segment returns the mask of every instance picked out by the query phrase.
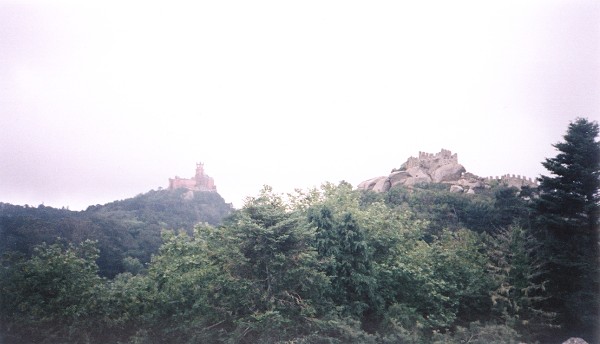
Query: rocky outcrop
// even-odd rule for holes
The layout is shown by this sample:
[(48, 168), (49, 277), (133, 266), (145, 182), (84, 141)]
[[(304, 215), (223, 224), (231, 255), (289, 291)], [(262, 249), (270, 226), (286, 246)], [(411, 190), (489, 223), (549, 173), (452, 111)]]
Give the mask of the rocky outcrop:
[[(383, 176), (379, 177), (378, 177), (367, 180), (360, 183), (357, 187), (359, 189), (369, 190), (373, 190), (377, 184), (378, 181), (387, 179), (387, 177)], [(386, 190), (381, 190), (384, 191), (388, 191)]]
[(451, 192), (473, 194), (490, 187), (492, 183), (502, 183), (510, 187), (514, 187), (521, 188), (525, 186), (533, 187), (537, 186), (536, 182), (529, 178), (512, 175), (505, 175), (501, 177), (495, 177), (483, 178), (467, 172), (464, 166), (458, 163), (457, 155), (448, 150), (443, 149), (438, 153), (434, 154), (423, 152), (419, 152), (419, 157), (411, 157), (397, 169), (393, 169), (391, 174), (366, 180), (358, 185), (358, 189), (367, 190), (372, 190), (378, 192), (384, 192), (395, 186), (400, 185), (411, 187), (418, 184), (435, 183), (442, 183), (449, 184), (449, 189)]
[(435, 182), (451, 182), (459, 180), (463, 173), (466, 171), (464, 167), (458, 163), (456, 154), (452, 154), (449, 150), (442, 149), (439, 153), (435, 154), (420, 152), (418, 158), (411, 157), (398, 169), (394, 169), (390, 175), (386, 177), (379, 177), (367, 180), (358, 185), (359, 189), (381, 192), (386, 191), (398, 185), (413, 186), (419, 184)]
[(450, 192), (455, 193), (460, 193), (464, 192), (464, 188), (458, 185), (451, 185), (450, 190)]
[(464, 167), (457, 163), (455, 164), (450, 164), (441, 166), (435, 170), (431, 173), (432, 181), (437, 183), (449, 181), (454, 181), (460, 178), (462, 174), (466, 171)]
[(412, 167), (414, 168), (410, 168), (406, 171), (409, 176), (410, 177), (405, 180), (404, 185), (414, 185), (424, 183), (428, 183), (432, 182), (432, 179), (429, 172), (425, 169), (421, 167)]
[(402, 185), (406, 183), (407, 179), (411, 178), (410, 174), (408, 172), (404, 171), (400, 171), (398, 172), (393, 172), (386, 178), (388, 178), (390, 182), (390, 186), (393, 187), (397, 185)]
[(457, 181), (453, 182), (453, 184), (461, 186), (465, 190), (470, 191), (472, 190), (474, 192), (490, 186), (485, 183), (485, 179), (477, 176), (471, 173), (463, 173)]

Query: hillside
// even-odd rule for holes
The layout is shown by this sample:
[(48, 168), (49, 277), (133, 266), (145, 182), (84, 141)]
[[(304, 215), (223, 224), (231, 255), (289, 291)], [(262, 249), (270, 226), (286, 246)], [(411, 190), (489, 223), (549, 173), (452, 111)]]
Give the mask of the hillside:
[[(522, 177), (481, 178), (466, 172), (452, 152), (421, 153), (378, 181), (370, 180), (355, 188), (347, 182), (325, 183), (320, 187), (283, 195), (266, 186), (235, 212), (216, 192), (216, 187), (198, 163), (195, 177), (170, 179), (169, 190), (159, 190), (78, 212), (44, 207), (32, 208), (0, 204), (0, 233), (3, 253), (16, 249), (24, 255), (3, 254), (0, 260), (0, 342), (17, 343), (364, 343), (456, 344), (461, 343), (560, 343), (572, 336), (599, 343), (598, 251), (600, 144), (598, 123), (579, 118), (570, 125), (564, 142), (554, 145), (562, 153), (541, 163), (555, 176), (542, 176), (537, 183)], [(165, 228), (182, 229), (178, 232), (161, 230)]]
[(112, 276), (131, 268), (132, 261), (135, 266), (149, 262), (151, 255), (157, 251), (161, 244), (161, 231), (165, 229), (182, 230), (190, 232), (195, 224), (202, 223), (217, 225), (232, 211), (232, 206), (224, 201), (217, 192), (190, 191), (185, 189), (151, 191), (128, 199), (113, 202), (103, 205), (90, 206), (84, 211), (72, 211), (65, 209), (58, 209), (41, 205), (36, 208), (0, 203), (0, 253), (14, 251), (29, 255), (35, 245), (45, 242), (50, 244), (59, 241), (79, 243), (87, 239), (97, 240), (100, 251), (99, 265), (101, 274), (105, 276)]

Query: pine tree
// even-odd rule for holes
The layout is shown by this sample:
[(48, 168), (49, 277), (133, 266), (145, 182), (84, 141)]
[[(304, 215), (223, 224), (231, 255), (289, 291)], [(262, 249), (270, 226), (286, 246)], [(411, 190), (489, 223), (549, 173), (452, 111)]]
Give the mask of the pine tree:
[(599, 285), (598, 276), (599, 266), (598, 241), (600, 170), (600, 143), (596, 141), (599, 131), (598, 123), (579, 117), (569, 125), (564, 141), (553, 145), (559, 152), (556, 157), (547, 159), (542, 164), (554, 176), (543, 176), (539, 178), (540, 197), (535, 202), (537, 224), (536, 229), (538, 237), (543, 243), (543, 255), (549, 269), (548, 279), (551, 296), (548, 309), (560, 313), (560, 321), (563, 325), (563, 335), (588, 336), (591, 341), (595, 342), (600, 338), (597, 333), (599, 305), (598, 289)]
[(539, 246), (539, 242), (525, 229), (519, 226), (510, 226), (499, 230), (492, 236), (488, 237), (487, 253), (489, 257), (489, 263), (488, 268), (498, 286), (491, 293), (494, 313), (506, 324), (517, 330), (525, 339), (532, 341), (541, 334), (555, 327), (554, 322), (555, 314), (543, 310), (541, 306), (547, 298), (546, 287), (548, 280), (540, 281), (539, 277), (544, 274), (545, 267), (533, 253)]

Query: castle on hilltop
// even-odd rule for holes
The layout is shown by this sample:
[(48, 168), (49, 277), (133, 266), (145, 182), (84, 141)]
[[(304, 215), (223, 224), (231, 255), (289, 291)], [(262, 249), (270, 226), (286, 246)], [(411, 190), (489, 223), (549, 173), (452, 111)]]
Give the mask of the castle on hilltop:
[(458, 157), (449, 150), (444, 149), (437, 153), (419, 152), (418, 157), (410, 157), (398, 168), (394, 168), (389, 175), (377, 177), (361, 182), (357, 187), (358, 189), (371, 190), (378, 192), (384, 192), (398, 185), (409, 187), (420, 184), (435, 183), (441, 183), (449, 185), (449, 191), (454, 192), (472, 194), (477, 193), (484, 189), (489, 189), (494, 184), (504, 185), (517, 188), (530, 187), (534, 188), (538, 186), (537, 181), (533, 179), (518, 175), (504, 175), (500, 177), (493, 177), (483, 178), (467, 172), (463, 165), (458, 163)]
[(411, 157), (403, 164), (402, 169), (408, 169), (418, 167), (429, 167), (429, 165), (435, 164), (438, 166), (453, 164), (458, 164), (458, 158), (456, 152), (454, 155), (450, 150), (442, 149), (439, 153), (433, 154), (434, 153), (419, 152), (419, 158)]
[(204, 163), (196, 163), (196, 173), (194, 177), (188, 179), (186, 178), (181, 178), (177, 176), (169, 179), (169, 185), (168, 189), (171, 190), (182, 188), (194, 191), (216, 192), (216, 186), (212, 177), (210, 177), (204, 173)]

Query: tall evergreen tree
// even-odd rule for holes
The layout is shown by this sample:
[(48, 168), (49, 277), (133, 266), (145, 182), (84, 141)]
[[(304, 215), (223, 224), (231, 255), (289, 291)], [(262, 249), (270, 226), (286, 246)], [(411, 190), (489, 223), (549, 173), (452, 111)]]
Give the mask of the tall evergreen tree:
[(556, 328), (554, 321), (555, 314), (543, 310), (541, 306), (547, 297), (546, 286), (548, 281), (539, 281), (539, 277), (544, 274), (545, 267), (533, 253), (539, 246), (539, 242), (524, 228), (517, 226), (510, 226), (499, 230), (492, 236), (486, 237), (487, 245), (487, 255), (489, 256), (488, 269), (496, 283), (497, 288), (490, 293), (493, 304), (493, 315), (498, 317), (506, 324), (510, 325), (515, 329), (528, 341), (532, 342), (541, 334), (546, 333), (549, 329)]
[(599, 290), (599, 272), (598, 236), (600, 188), (600, 143), (596, 140), (599, 133), (598, 123), (584, 118), (578, 118), (569, 125), (564, 141), (553, 145), (559, 152), (556, 157), (547, 159), (542, 164), (554, 176), (543, 176), (539, 178), (540, 197), (534, 202), (537, 213), (537, 233), (544, 244), (544, 256), (549, 268), (549, 286), (552, 297), (548, 305), (549, 310), (556, 311), (560, 314), (560, 321), (563, 325), (563, 335), (588, 336), (594, 343), (600, 338), (598, 334)]

